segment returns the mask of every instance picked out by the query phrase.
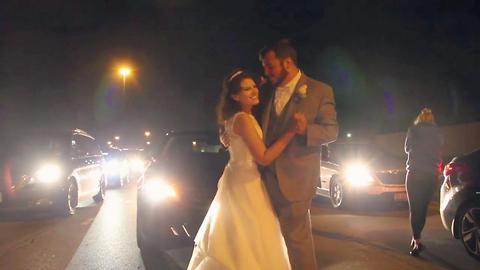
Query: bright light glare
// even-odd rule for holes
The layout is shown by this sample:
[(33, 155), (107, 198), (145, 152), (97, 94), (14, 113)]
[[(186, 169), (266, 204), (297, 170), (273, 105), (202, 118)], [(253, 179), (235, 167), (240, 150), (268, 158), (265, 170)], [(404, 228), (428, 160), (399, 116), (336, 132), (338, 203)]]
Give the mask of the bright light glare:
[(145, 162), (141, 159), (138, 157), (136, 157), (129, 160), (130, 169), (138, 172), (142, 172), (144, 170), (145, 166)]
[(38, 169), (35, 174), (36, 179), (40, 181), (41, 182), (47, 183), (51, 183), (56, 181), (59, 180), (62, 174), (62, 170), (61, 169), (58, 165), (54, 164), (45, 164)]
[(125, 77), (126, 76), (127, 76), (131, 74), (131, 69), (126, 67), (123, 67), (119, 69), (119, 73), (120, 75)]
[(172, 186), (165, 182), (160, 180), (149, 180), (151, 181), (147, 181), (143, 187), (143, 191), (145, 195), (149, 200), (154, 202), (161, 201), (168, 199), (172, 199), (176, 198), (177, 195), (174, 188)]
[(374, 180), (369, 169), (365, 164), (359, 163), (355, 163), (348, 166), (347, 167), (346, 174), (346, 178), (349, 183), (354, 186), (365, 186), (371, 184)]
[(105, 168), (107, 174), (112, 175), (118, 175), (123, 176), (127, 174), (128, 172), (128, 168), (125, 162), (120, 162), (120, 161), (116, 159), (112, 159), (107, 162)]

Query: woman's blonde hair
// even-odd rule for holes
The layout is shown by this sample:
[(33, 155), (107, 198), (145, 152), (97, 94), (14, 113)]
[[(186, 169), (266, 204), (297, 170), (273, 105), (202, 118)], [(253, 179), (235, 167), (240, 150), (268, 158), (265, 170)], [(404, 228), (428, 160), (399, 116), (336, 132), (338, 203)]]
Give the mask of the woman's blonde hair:
[(420, 123), (435, 123), (435, 121), (433, 113), (431, 109), (426, 107), (427, 108), (423, 108), (418, 115), (415, 120), (414, 123), (416, 125)]

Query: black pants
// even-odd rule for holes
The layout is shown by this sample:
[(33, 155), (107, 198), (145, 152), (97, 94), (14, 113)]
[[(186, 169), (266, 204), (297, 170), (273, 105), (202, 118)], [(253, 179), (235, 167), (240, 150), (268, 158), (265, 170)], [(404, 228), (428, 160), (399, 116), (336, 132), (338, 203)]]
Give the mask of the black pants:
[(421, 239), (421, 233), (423, 229), (425, 224), (428, 207), (428, 205), (433, 194), (436, 186), (436, 174), (432, 173), (415, 171), (407, 171), (406, 180), (406, 188), (408, 196), (409, 207), (410, 213), (410, 222), (413, 235), (414, 239)]

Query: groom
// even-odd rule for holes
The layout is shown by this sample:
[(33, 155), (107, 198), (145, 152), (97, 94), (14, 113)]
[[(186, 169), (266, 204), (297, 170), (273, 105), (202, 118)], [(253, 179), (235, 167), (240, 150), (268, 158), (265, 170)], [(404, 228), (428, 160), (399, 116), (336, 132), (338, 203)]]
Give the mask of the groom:
[(338, 130), (334, 98), (332, 88), (326, 84), (309, 78), (298, 68), (296, 50), (288, 41), (283, 40), (271, 46), (266, 47), (260, 51), (259, 57), (264, 69), (264, 75), (269, 79), (263, 90), (269, 97), (263, 98), (264, 104), (261, 116), (261, 123), (266, 145), (271, 145), (289, 127), (289, 123), (293, 118), (297, 123), (297, 129), (301, 135), (297, 135), (278, 158), (263, 170), (262, 175), (272, 202), (278, 216), (287, 247), (291, 264), (293, 270), (311, 270), (316, 269), (316, 261), (311, 226), (310, 211), (312, 199), (314, 195), (317, 181), (320, 174), (321, 145), (336, 141)]

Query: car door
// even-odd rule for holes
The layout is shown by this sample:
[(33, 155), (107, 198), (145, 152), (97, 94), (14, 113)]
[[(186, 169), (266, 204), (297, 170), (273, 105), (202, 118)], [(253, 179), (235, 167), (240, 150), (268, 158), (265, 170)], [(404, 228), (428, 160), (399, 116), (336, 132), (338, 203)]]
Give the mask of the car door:
[(329, 146), (323, 145), (322, 148), (322, 157), (320, 169), (320, 182), (317, 186), (317, 193), (321, 195), (328, 196), (329, 196), (330, 184), (331, 180), (334, 175), (339, 173), (338, 172), (339, 168), (338, 165), (333, 162), (332, 163)]
[(84, 139), (82, 138), (83, 136), (76, 134), (72, 136), (72, 144), (73, 154), (72, 158), (73, 170), (72, 176), (76, 179), (77, 182), (79, 198), (84, 197), (84, 194), (87, 193), (90, 188), (88, 184), (88, 170), (87, 155), (87, 151)]
[(93, 139), (80, 134), (75, 134), (72, 141), (75, 155), (73, 159), (76, 167), (75, 170), (75, 175), (78, 185), (79, 197), (82, 201), (94, 195), (98, 192), (98, 184), (102, 173), (99, 155), (99, 151), (95, 144)]
[(86, 136), (82, 136), (83, 142), (85, 144), (86, 154), (84, 163), (86, 164), (87, 176), (84, 181), (86, 181), (86, 186), (88, 186), (88, 194), (84, 195), (92, 196), (98, 193), (100, 180), (103, 172), (102, 163), (103, 158), (101, 152), (99, 148), (96, 144), (94, 139)]

